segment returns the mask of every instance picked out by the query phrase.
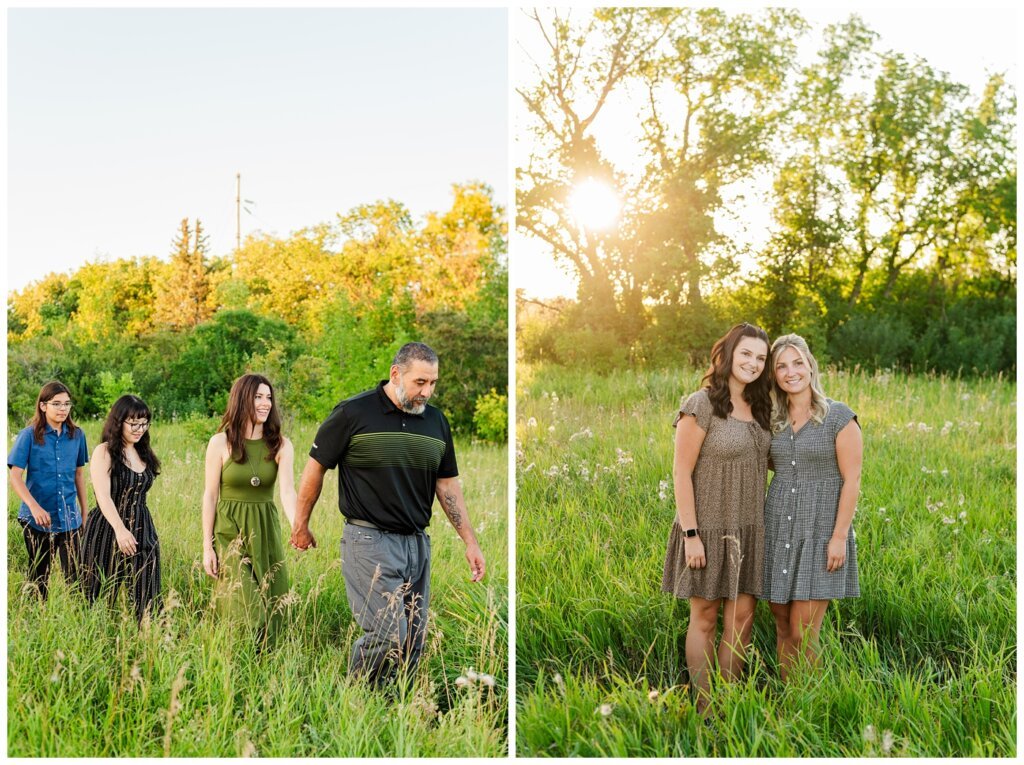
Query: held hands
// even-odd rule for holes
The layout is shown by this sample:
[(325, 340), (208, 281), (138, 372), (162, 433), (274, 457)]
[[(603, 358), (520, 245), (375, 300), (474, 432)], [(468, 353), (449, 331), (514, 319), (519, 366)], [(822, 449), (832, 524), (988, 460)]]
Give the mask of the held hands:
[(116, 540), (118, 547), (122, 553), (129, 557), (134, 555), (137, 551), (137, 541), (134, 536), (126, 527), (122, 526), (121, 528), (115, 531)]
[(217, 578), (219, 571), (218, 566), (218, 562), (216, 553), (212, 547), (205, 547), (203, 554), (203, 566), (206, 573), (213, 578)]
[(29, 508), (34, 521), (39, 526), (45, 528), (50, 528), (51, 524), (51, 518), (49, 513), (41, 507), (37, 505), (34, 509), (31, 505)]
[(315, 548), (317, 545), (315, 538), (310, 531), (307, 524), (302, 526), (293, 528), (290, 540), (291, 546), (297, 550), (304, 551), (311, 547)]
[(829, 539), (827, 550), (827, 562), (826, 571), (831, 572), (837, 571), (845, 564), (846, 556), (846, 538), (840, 539), (834, 536)]
[(482, 580), (485, 574), (485, 561), (479, 546), (475, 541), (467, 545), (466, 554), (466, 558), (469, 564), (471, 571), (471, 582), (478, 582)]
[(705, 549), (702, 541), (698, 535), (694, 537), (688, 537), (684, 539), (684, 550), (688, 567), (692, 569), (702, 569), (706, 567), (706, 560)]

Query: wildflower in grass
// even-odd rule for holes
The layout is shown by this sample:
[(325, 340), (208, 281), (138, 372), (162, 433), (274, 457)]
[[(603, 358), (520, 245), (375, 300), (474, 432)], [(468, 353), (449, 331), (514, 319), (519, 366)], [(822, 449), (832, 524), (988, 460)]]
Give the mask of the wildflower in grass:
[(581, 438), (593, 438), (593, 433), (589, 427), (586, 427), (582, 430), (572, 434), (569, 439), (570, 443), (571, 442)]
[(877, 735), (874, 725), (868, 724), (864, 730), (863, 735), (864, 740), (868, 743), (871, 744), (875, 743), (877, 739)]
[(955, 519), (947, 516), (942, 517), (942, 523), (946, 525), (950, 525), (956, 523)]
[(548, 428), (548, 432), (550, 433), (554, 433), (555, 431), (555, 427), (554, 425), (550, 425)]
[(892, 749), (895, 742), (895, 737), (891, 730), (887, 730), (883, 733), (882, 740), (882, 750), (884, 754), (889, 754)]
[(470, 681), (475, 682), (479, 679), (478, 673), (471, 667), (466, 671), (466, 676)]
[(606, 703), (599, 706), (595, 711), (595, 712), (600, 714), (603, 717), (607, 717), (611, 715), (614, 707), (610, 704)]
[(884, 507), (880, 507), (878, 511), (880, 515), (885, 515), (886, 511), (886, 508)]
[(670, 484), (668, 480), (660, 480), (659, 483), (659, 490), (658, 494), (659, 500), (664, 501), (668, 500), (668, 489), (670, 488)]
[(953, 427), (953, 423), (950, 421), (946, 421), (943, 426), (941, 432), (941, 436), (947, 436)]
[(455, 685), (460, 688), (468, 686), (470, 682), (468, 678), (464, 676), (458, 676), (455, 681)]
[(489, 674), (481, 674), (479, 679), (481, 684), (487, 687), (492, 688), (494, 687), (496, 682), (494, 676)]
[(526, 423), (527, 427), (534, 428), (538, 425), (536, 418), (531, 416)]
[(529, 472), (535, 467), (535, 463), (531, 462), (524, 468), (523, 472)]
[(651, 703), (655, 702), (659, 698), (660, 694), (658, 690), (651, 690), (648, 694), (648, 698)]

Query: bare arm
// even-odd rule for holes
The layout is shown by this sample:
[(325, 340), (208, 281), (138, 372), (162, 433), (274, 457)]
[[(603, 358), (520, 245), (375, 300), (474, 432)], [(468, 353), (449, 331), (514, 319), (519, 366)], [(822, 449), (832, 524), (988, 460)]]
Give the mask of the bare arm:
[(278, 485), (280, 489), (281, 503), (290, 526), (294, 524), (296, 503), (296, 492), (294, 482), (294, 447), (290, 440), (285, 438), (277, 456), (278, 470)]
[(216, 514), (216, 506), (219, 498), (221, 475), (227, 448), (227, 442), (225, 433), (217, 433), (209, 440), (205, 460), (205, 480), (202, 504), (203, 564), (207, 574), (215, 578), (218, 573), (218, 564), (214, 541), (214, 530)]
[(36, 524), (44, 528), (49, 528), (52, 522), (49, 514), (32, 496), (24, 480), (24, 469), (17, 466), (10, 466), (10, 483), (17, 496), (27, 505)]
[(84, 466), (80, 466), (76, 468), (75, 479), (76, 490), (83, 526), (84, 526), (88, 513), (88, 499), (87, 486)]
[(90, 476), (100, 512), (113, 529), (119, 549), (127, 555), (134, 555), (137, 549), (137, 541), (132, 533), (127, 529), (119, 515), (110, 493), (110, 472), (111, 458), (106, 443), (101, 443), (95, 449), (89, 464), (90, 470)]
[(300, 550), (304, 550), (311, 546), (316, 547), (316, 541), (309, 529), (308, 524), (313, 509), (321, 493), (324, 479), (327, 469), (313, 458), (309, 458), (301, 476), (295, 510), (291, 540), (292, 546)]
[(845, 564), (846, 542), (855, 512), (860, 489), (863, 445), (861, 430), (855, 420), (851, 420), (838, 434), (836, 440), (836, 456), (840, 472), (843, 478), (843, 485), (840, 493), (834, 530), (828, 546), (827, 571), (835, 571)]
[(450, 522), (466, 545), (466, 557), (471, 569), (471, 581), (481, 581), (485, 573), (485, 562), (469, 518), (463, 493), (457, 477), (439, 478), (436, 483), (436, 495)]
[[(692, 476), (706, 433), (698, 424), (695, 416), (685, 415), (679, 419), (676, 427), (673, 469), (673, 478), (677, 521), (683, 530), (698, 529), (699, 525), (695, 506), (695, 496)], [(704, 568), (706, 564), (706, 557), (703, 543), (698, 533), (695, 537), (684, 538), (684, 550), (689, 567), (697, 569)]]

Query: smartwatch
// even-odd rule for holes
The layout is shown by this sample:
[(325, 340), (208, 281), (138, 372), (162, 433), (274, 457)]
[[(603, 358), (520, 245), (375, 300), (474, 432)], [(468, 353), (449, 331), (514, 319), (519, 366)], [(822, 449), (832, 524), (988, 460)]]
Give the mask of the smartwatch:
[(698, 528), (693, 528), (691, 529), (682, 530), (683, 537), (690, 538), (698, 536)]

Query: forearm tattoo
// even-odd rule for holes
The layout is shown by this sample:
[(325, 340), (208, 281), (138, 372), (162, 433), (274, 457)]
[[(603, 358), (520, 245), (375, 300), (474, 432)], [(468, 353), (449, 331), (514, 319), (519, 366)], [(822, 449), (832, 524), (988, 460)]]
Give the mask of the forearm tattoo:
[(457, 506), (456, 497), (451, 491), (444, 492), (444, 499), (443, 503), (445, 512), (453, 526), (457, 531), (462, 529), (462, 516)]

